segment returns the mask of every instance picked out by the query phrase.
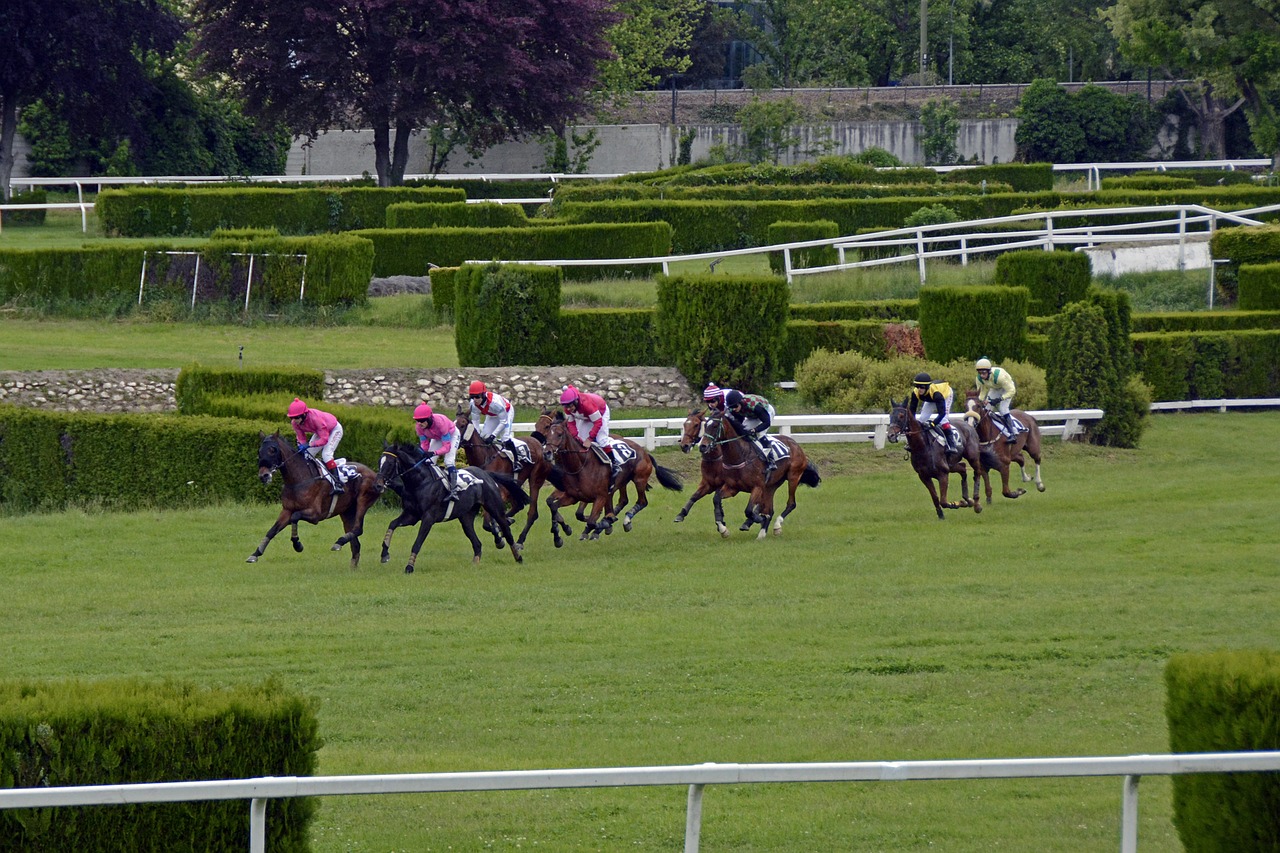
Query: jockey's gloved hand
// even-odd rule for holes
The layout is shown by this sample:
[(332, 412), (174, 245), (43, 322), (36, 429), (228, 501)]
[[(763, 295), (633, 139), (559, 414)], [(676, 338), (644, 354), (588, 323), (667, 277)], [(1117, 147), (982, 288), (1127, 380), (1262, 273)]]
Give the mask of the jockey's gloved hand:
[(310, 444), (304, 443), (298, 443), (298, 452), (300, 453), (305, 452), (308, 448)]

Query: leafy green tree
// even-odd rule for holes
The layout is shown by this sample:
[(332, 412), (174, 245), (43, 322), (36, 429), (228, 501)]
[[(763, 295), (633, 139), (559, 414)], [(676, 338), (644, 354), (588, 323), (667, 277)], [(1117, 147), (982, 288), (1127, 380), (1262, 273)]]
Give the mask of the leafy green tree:
[(925, 163), (931, 165), (952, 165), (958, 160), (957, 139), (960, 126), (957, 106), (949, 99), (941, 98), (928, 100), (922, 105), (920, 119), (922, 130), (921, 140)]
[(775, 101), (766, 101), (756, 98), (738, 111), (738, 118), (744, 137), (743, 153), (747, 162), (758, 163), (767, 161), (777, 164), (787, 149), (798, 144), (801, 140), (792, 129), (801, 117), (801, 110), (794, 100), (787, 98)]
[(598, 87), (603, 94), (629, 94), (636, 90), (651, 89), (664, 77), (685, 72), (691, 65), (690, 53), (694, 32), (702, 17), (704, 0), (620, 0), (614, 8), (623, 17), (606, 31), (606, 37), (615, 54), (614, 58), (601, 63)]
[(57, 104), (66, 122), (78, 128), (99, 128), (106, 122), (130, 115), (127, 105), (153, 87), (146, 73), (149, 56), (171, 52), (182, 34), (183, 24), (167, 3), (156, 0), (4, 0), (0, 5), (0, 120), (0, 199), (8, 201), (14, 158), (14, 141), (22, 109), (40, 99)]
[(1024, 93), (1016, 112), (1020, 120), (1015, 137), (1019, 158), (1028, 162), (1078, 162), (1086, 144), (1084, 131), (1079, 124), (1074, 102), (1068, 92), (1051, 80), (1041, 79), (1033, 82)]

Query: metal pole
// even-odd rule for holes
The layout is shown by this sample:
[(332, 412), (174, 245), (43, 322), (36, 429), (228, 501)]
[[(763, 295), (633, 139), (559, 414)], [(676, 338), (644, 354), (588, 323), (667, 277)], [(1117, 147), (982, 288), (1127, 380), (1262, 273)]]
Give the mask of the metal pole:
[(196, 258), (195, 267), (195, 271), (193, 277), (193, 283), (191, 305), (191, 309), (194, 311), (196, 299), (196, 293), (198, 282), (198, 276), (199, 272), (201, 255), (197, 252), (195, 254)]
[(244, 310), (247, 312), (249, 308), (250, 292), (254, 261), (254, 255), (250, 253), (247, 279), (246, 284), (246, 292)]
[(1137, 836), (1138, 784), (1141, 777), (1134, 775), (1126, 775), (1124, 779), (1121, 837), (1121, 853), (1137, 853)]
[(138, 305), (142, 304), (143, 289), (145, 278), (147, 263), (147, 252), (145, 249), (144, 252), (138, 297)]
[(685, 853), (698, 853), (700, 841), (700, 832), (702, 809), (703, 784), (691, 784), (688, 789), (685, 843), (684, 849)]

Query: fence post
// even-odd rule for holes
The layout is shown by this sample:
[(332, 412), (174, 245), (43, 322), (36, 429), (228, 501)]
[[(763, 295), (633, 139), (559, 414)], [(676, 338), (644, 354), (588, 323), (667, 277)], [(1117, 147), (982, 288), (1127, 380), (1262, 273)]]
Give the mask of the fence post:
[(250, 805), (250, 843), (249, 847), (250, 853), (265, 853), (265, 825), (267, 798), (252, 798)]
[(917, 246), (917, 256), (919, 272), (919, 278), (922, 285), (926, 283), (926, 269), (924, 253), (925, 253), (923, 237), (923, 228), (916, 230)]
[(686, 823), (685, 842), (684, 853), (698, 853), (700, 841), (700, 830), (702, 811), (703, 784), (691, 784), (688, 789)]
[(1137, 853), (1137, 832), (1138, 784), (1141, 777), (1134, 775), (1126, 775), (1124, 779), (1121, 834), (1121, 853)]
[(145, 280), (147, 262), (147, 258), (148, 252), (144, 249), (138, 296), (138, 305), (142, 305), (143, 291)]

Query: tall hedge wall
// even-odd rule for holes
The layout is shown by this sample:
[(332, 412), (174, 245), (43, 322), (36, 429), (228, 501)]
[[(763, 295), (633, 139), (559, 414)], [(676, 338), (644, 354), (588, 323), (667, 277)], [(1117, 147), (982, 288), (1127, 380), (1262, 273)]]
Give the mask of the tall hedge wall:
[(596, 366), (665, 365), (654, 345), (654, 311), (649, 309), (593, 308), (589, 309), (559, 310), (556, 357), (557, 363)]
[(496, 203), (472, 204), (464, 202), (430, 203), (414, 203), (404, 202), (388, 205), (386, 213), (386, 228), (399, 228), (467, 227), (480, 228), (522, 227), (528, 225), (529, 221), (521, 205)]
[(1156, 400), (1271, 398), (1280, 396), (1280, 330), (1212, 331), (1194, 331), (1132, 334), (1131, 338), (1138, 369)]
[(1255, 265), (1251, 264), (1242, 265), (1239, 270), (1239, 282), (1238, 307), (1244, 311), (1273, 311), (1280, 310), (1280, 262), (1276, 263)]
[(1036, 317), (1056, 314), (1069, 302), (1078, 301), (1084, 298), (1091, 283), (1092, 275), (1089, 258), (1082, 253), (1034, 250), (1020, 250), (1000, 254), (997, 259), (993, 279), (995, 284), (1026, 287), (1030, 292), (1029, 312)]
[(683, 373), (696, 391), (711, 381), (744, 391), (767, 392), (775, 379), (788, 318), (789, 289), (784, 279), (776, 277), (689, 276), (661, 276), (657, 279), (658, 303), (655, 327), (658, 350)]
[(183, 414), (209, 414), (208, 402), (211, 397), (246, 396), (265, 394), (287, 394), (313, 402), (320, 402), (324, 393), (324, 373), (318, 370), (301, 368), (245, 369), (208, 368), (194, 362), (180, 370), (175, 389), (175, 395), (178, 411)]
[[(840, 236), (838, 224), (832, 220), (819, 220), (788, 222), (782, 221), (771, 223), (767, 229), (767, 243), (771, 245), (836, 238)], [(838, 263), (838, 255), (834, 247), (829, 244), (790, 250), (792, 269), (798, 269), (832, 265)], [(776, 274), (785, 274), (784, 252), (769, 252), (770, 269)]]
[(971, 359), (985, 355), (996, 361), (1022, 358), (1025, 344), (1027, 314), (1030, 295), (1025, 287), (974, 286), (970, 287), (925, 287), (919, 291), (919, 320), (921, 337), (928, 359), (944, 363), (956, 359)]
[(1280, 261), (1280, 226), (1274, 225), (1260, 226), (1248, 226), (1222, 227), (1215, 231), (1210, 241), (1210, 251), (1213, 259), (1227, 261), (1215, 268), (1216, 287), (1226, 301), (1235, 301), (1240, 268), (1244, 264), (1266, 264)]
[[(1171, 753), (1194, 753), (1280, 750), (1280, 653), (1268, 649), (1173, 655), (1165, 668), (1166, 707)], [(1173, 776), (1173, 819), (1184, 848), (1189, 851), (1259, 851), (1280, 849), (1280, 773), (1208, 773)]]
[(464, 366), (540, 365), (559, 363), (556, 338), (560, 300), (561, 273), (559, 267), (507, 264), (469, 264), (462, 267), (455, 276), (455, 340), (460, 364)]
[[(176, 682), (154, 683), (124, 679), (97, 681), (8, 681), (0, 684), (0, 787), (28, 788), (313, 775), (321, 743), (314, 704), (270, 681), (257, 686), (209, 689)], [(150, 851), (243, 849), (249, 828), (248, 804), (242, 800), (0, 811), (0, 849), (43, 851)], [(309, 828), (318, 804), (308, 797), (272, 800), (266, 827), (267, 850), (300, 853), (309, 849)]]

